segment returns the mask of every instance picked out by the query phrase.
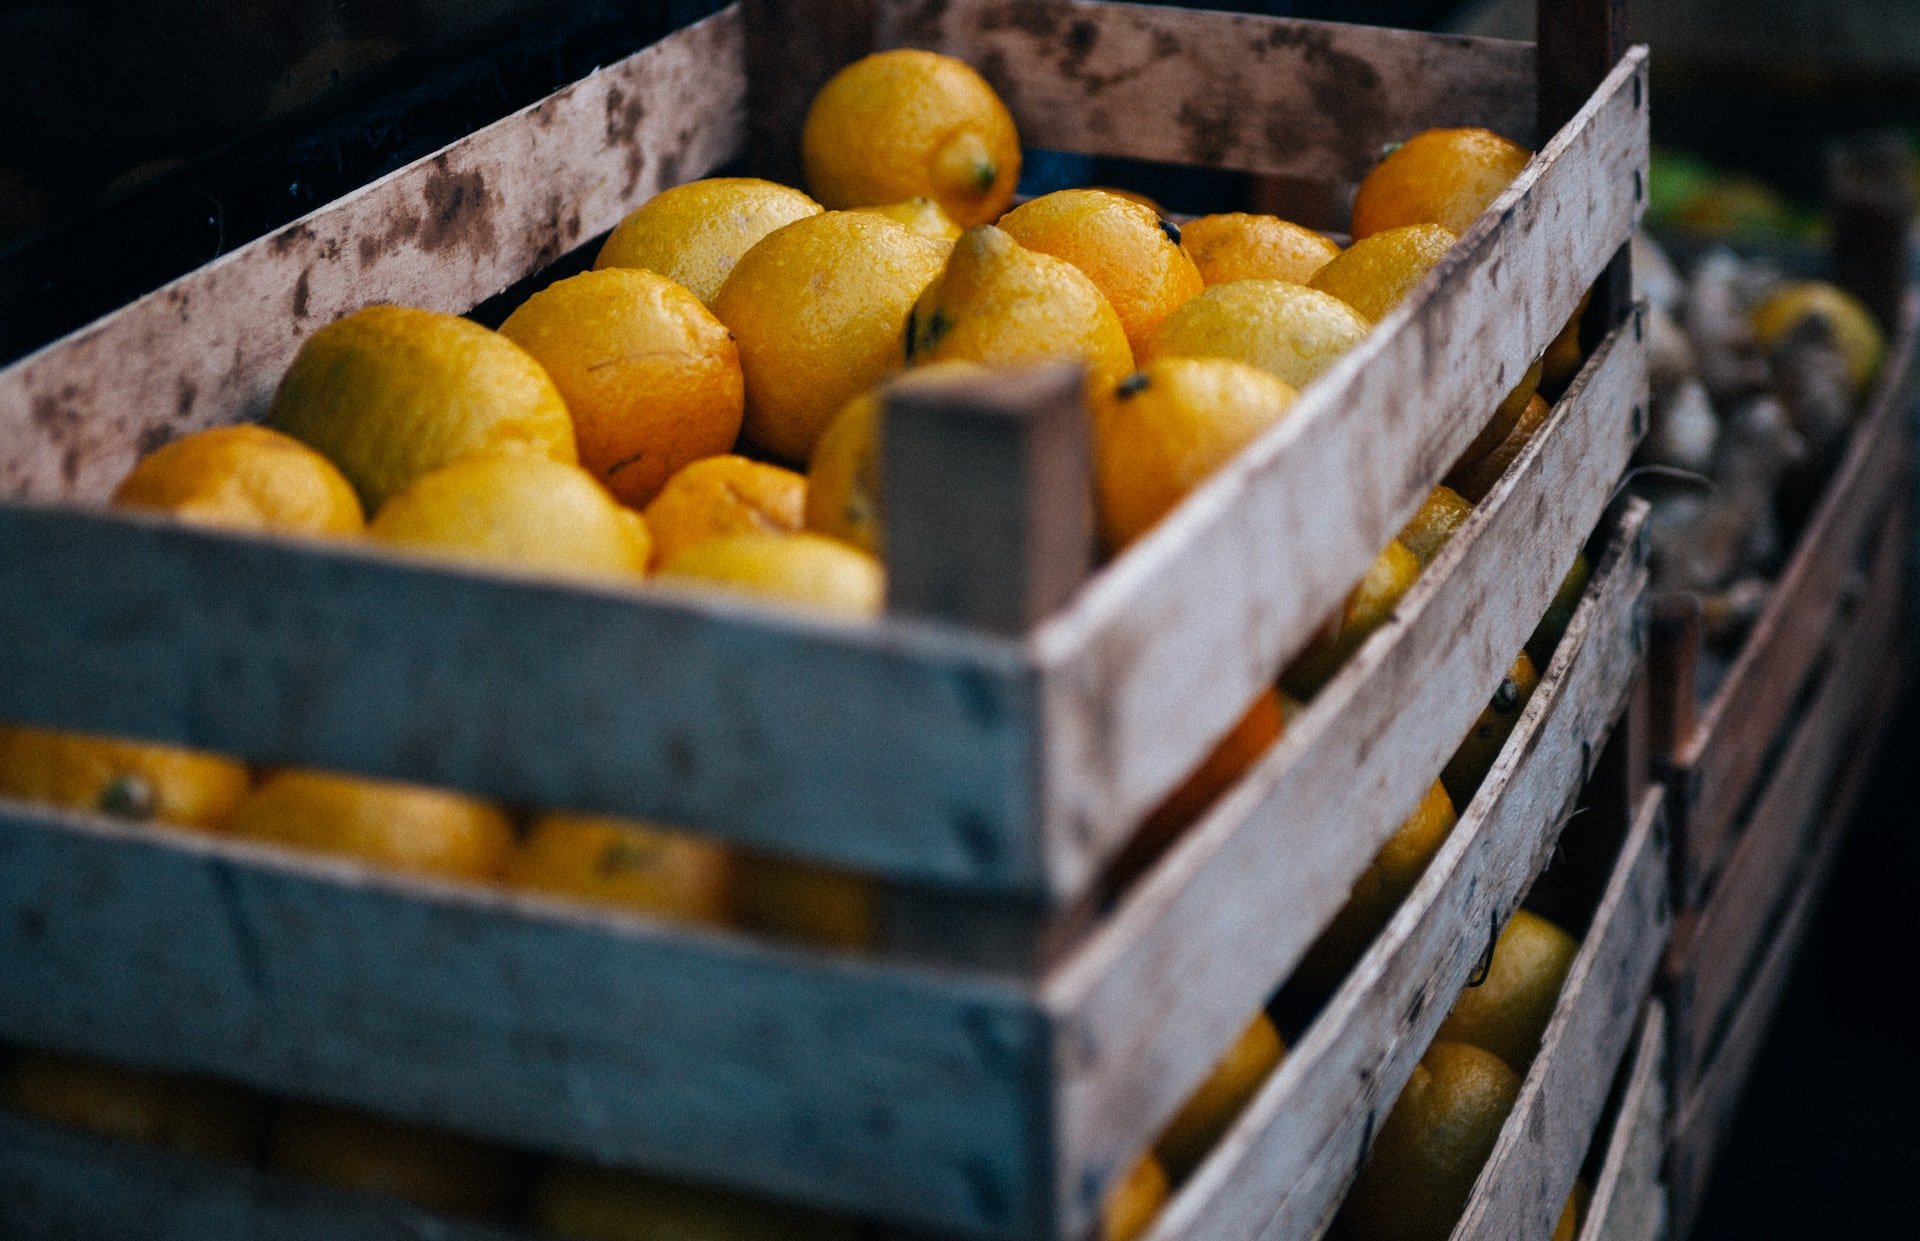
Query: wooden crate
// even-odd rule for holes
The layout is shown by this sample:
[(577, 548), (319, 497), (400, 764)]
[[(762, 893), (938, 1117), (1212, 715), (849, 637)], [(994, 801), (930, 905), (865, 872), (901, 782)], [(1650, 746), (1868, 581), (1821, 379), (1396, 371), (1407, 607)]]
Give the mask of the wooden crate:
[(1599, 1167), (1590, 1182), (1592, 1193), (1577, 1241), (1661, 1241), (1666, 1235), (1667, 1206), (1662, 1174), (1669, 1112), (1665, 1073), (1666, 1017), (1664, 1006), (1656, 999), (1650, 1001), (1639, 1031), (1599, 1157)]
[[(643, 815), (888, 880), (889, 949), (867, 960), (658, 925), (531, 896), (384, 875), (350, 863), (12, 805), (0, 814), (0, 1035), (359, 1105), (556, 1152), (720, 1181), (934, 1228), (991, 1237), (1070, 1235), (1296, 961), (1478, 714), (1604, 507), (1644, 422), (1644, 352), (1613, 261), (1640, 214), (1646, 149), (1645, 51), (1619, 52), (1606, 4), (1556, 5), (1535, 48), (1354, 27), (1080, 2), (734, 6), (166, 288), (1, 373), (0, 715), (462, 788), (508, 801)], [(1381, 144), (1428, 125), (1471, 123), (1551, 139), (1424, 287), (1153, 535), (1083, 582), (1066, 563), (1015, 582), (983, 573), (916, 591), (942, 553), (923, 538), (940, 487), (915, 482), (912, 450), (942, 428), (889, 411), (891, 615), (869, 626), (826, 623), (668, 590), (562, 586), (289, 540), (205, 531), (92, 507), (141, 450), (195, 427), (257, 415), (300, 340), (341, 313), (379, 299), (464, 311), (593, 237), (658, 189), (745, 157), (776, 165), (813, 86), (866, 47), (908, 43), (965, 54), (1002, 88), (1030, 144), (1341, 183), (1358, 177)], [(1139, 823), (1303, 644), (1476, 430), (1475, 423), (1608, 271), (1589, 363), (1542, 433), (1378, 633), (1257, 768), (1147, 875), (1095, 916), (1102, 872)], [(1070, 425), (1032, 379), (984, 386), (974, 403), (1017, 407), (1024, 419), (976, 420), (985, 489), (1031, 477), (1025, 427)], [(1047, 490), (998, 529), (948, 532), (1004, 567), (1085, 515), (1072, 486)], [(1640, 569), (1632, 552), (1589, 591), (1591, 617)], [(1563, 708), (1592, 728), (1612, 719), (1583, 701)], [(1588, 641), (1611, 653), (1631, 626)]]

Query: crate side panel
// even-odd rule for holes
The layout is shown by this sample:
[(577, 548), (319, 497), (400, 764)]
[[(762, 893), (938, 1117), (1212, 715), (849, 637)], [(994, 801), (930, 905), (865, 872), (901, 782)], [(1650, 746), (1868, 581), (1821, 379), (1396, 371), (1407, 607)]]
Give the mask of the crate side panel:
[(1043, 1024), (1017, 988), (991, 980), (926, 974), (794, 951), (472, 886), (414, 881), (217, 838), (41, 813), (13, 804), (0, 817), (0, 1034), (29, 1044), (245, 1082), (276, 1094), (325, 1099), (533, 1149), (649, 1168), (981, 1236), (1010, 1237), (1029, 1228), (1045, 1167), (1030, 1114), (1046, 1060)]
[(1630, 1070), (1578, 1241), (1657, 1241), (1664, 1217), (1664, 1192), (1660, 1177), (1668, 1111), (1664, 1058), (1667, 1030), (1665, 1009), (1657, 999), (1650, 1001), (1640, 1029)]
[(1613, 543), (1520, 724), (1475, 799), (1394, 918), (1163, 1219), (1153, 1241), (1193, 1241), (1220, 1236), (1306, 1236), (1332, 1212), (1347, 1188), (1371, 1132), (1400, 1089), (1473, 966), (1475, 944), (1508, 918), (1548, 859), (1616, 719), (1637, 663), (1635, 631), (1647, 580), (1639, 536), (1646, 510), (1637, 504), (1616, 528)]
[(739, 9), (734, 5), (202, 268), (0, 372), (0, 497), (101, 499), (142, 453), (193, 429), (262, 416), (286, 364), (306, 337), (344, 313), (374, 302), (401, 302), (460, 314), (605, 229), (661, 188), (705, 173), (739, 153), (746, 139), (744, 42)]
[(1139, 5), (1115, 6), (1083, 0), (950, 0), (881, 5), (877, 41), (883, 46), (920, 46), (960, 56), (979, 68), (1007, 101), (1026, 143), (1043, 148), (1224, 168), (1337, 183), (1357, 183), (1376, 162), (1382, 148), (1430, 127), (1480, 125), (1530, 146), (1537, 126), (1533, 45), (1354, 25)]
[[(1636, 102), (1645, 56), (1637, 52), (1622, 62), (1588, 110), (1558, 136), (1441, 264), (1433, 278), (1306, 391), (1287, 417), (1220, 471), (1088, 586), (1072, 609), (1040, 630), (1035, 639), (1048, 666), (1046, 777), (1049, 783), (1046, 846), (1056, 886), (1071, 890), (1202, 757), (1334, 609), (1465, 447), (1489, 411), (1566, 320), (1583, 291), (1628, 236), (1641, 210), (1631, 188), (1646, 159), (1646, 109)], [(1563, 479), (1604, 472), (1610, 486), (1618, 467), (1587, 462), (1567, 465)], [(1624, 436), (1637, 395), (1609, 411)]]

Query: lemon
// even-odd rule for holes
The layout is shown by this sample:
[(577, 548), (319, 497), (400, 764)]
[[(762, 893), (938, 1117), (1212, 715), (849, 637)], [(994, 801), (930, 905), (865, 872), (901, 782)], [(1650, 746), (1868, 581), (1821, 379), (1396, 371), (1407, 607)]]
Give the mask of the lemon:
[(1463, 452), (1455, 466), (1455, 471), (1462, 471), (1483, 461), (1506, 441), (1522, 418), (1527, 415), (1544, 375), (1544, 360), (1536, 360), (1523, 375), (1520, 382), (1503, 398), (1492, 415)]
[(950, 243), (958, 239), (962, 231), (945, 213), (935, 200), (923, 196), (885, 205), (854, 208), (857, 212), (877, 215), (891, 220), (924, 237), (943, 243)]
[(296, 439), (262, 426), (242, 424), (209, 429), (177, 439), (144, 456), (118, 485), (110, 501), (117, 507), (163, 512), (186, 521), (235, 529), (329, 536), (353, 536), (365, 527), (360, 502), (350, 483), (330, 461)]
[(1518, 1073), (1526, 1070), (1539, 1046), (1579, 946), (1573, 938), (1555, 924), (1528, 911), (1518, 910), (1497, 938), (1486, 977), (1476, 986), (1466, 987), (1436, 1034), (1435, 1038), (1471, 1044), (1498, 1056)]
[(94, 735), (0, 724), (0, 796), (134, 820), (150, 820), (181, 826), (216, 830), (225, 827), (247, 791), (250, 779), (245, 765), (234, 760), (196, 750)]
[(1371, 326), (1360, 314), (1334, 296), (1303, 286), (1275, 280), (1240, 280), (1209, 287), (1170, 315), (1149, 339), (1141, 361), (1174, 356), (1225, 357), (1255, 366), (1302, 390), (1346, 351), (1364, 338)]
[(1457, 236), (1440, 225), (1424, 224), (1384, 230), (1357, 242), (1322, 267), (1311, 280), (1309, 286), (1341, 299), (1370, 321), (1377, 322), (1412, 292), (1453, 245)]
[(1440, 224), (1456, 235), (1464, 234), (1529, 161), (1530, 151), (1484, 128), (1429, 129), (1402, 143), (1363, 179), (1353, 202), (1351, 231), (1356, 242), (1390, 228), (1419, 224)]
[(832, 538), (805, 532), (787, 535), (748, 533), (702, 542), (683, 551), (661, 566), (659, 577), (691, 585), (704, 585), (849, 617), (877, 615), (884, 603), (884, 574), (874, 558)]
[(1240, 213), (1224, 213), (1200, 217), (1181, 227), (1182, 242), (1207, 286), (1243, 279), (1276, 279), (1306, 285), (1341, 249), (1322, 234), (1271, 215)]
[(1103, 292), (1121, 321), (1130, 347), (1137, 352), (1148, 336), (1172, 311), (1202, 290), (1204, 284), (1196, 267), (1180, 243), (1180, 230), (1143, 205), (1103, 191), (1072, 189), (1043, 195), (1013, 209), (997, 225), (1022, 246), (1072, 263)]
[(1452, 489), (1443, 484), (1434, 488), (1405, 528), (1397, 536), (1399, 542), (1413, 554), (1423, 570), (1428, 567), (1444, 546), (1465, 523), (1473, 511), (1473, 506)]
[(508, 818), (493, 806), (449, 791), (379, 780), (286, 768), (267, 778), (236, 810), (231, 830), (237, 835), (309, 851), (342, 854), (403, 871), (492, 880), (502, 872), (515, 844)]
[(1785, 284), (1755, 306), (1750, 317), (1756, 335), (1763, 348), (1772, 351), (1791, 330), (1810, 317), (1822, 320), (1846, 360), (1849, 380), (1855, 393), (1864, 391), (1880, 367), (1886, 351), (1885, 340), (1871, 313), (1853, 296), (1825, 281), (1801, 281)]
[(808, 494), (808, 479), (790, 470), (726, 453), (696, 461), (675, 474), (645, 510), (646, 525), (652, 536), (655, 563), (664, 563), (686, 549), (711, 539), (749, 532), (793, 533), (803, 526)]
[(1446, 483), (1467, 499), (1476, 504), (1485, 499), (1507, 470), (1544, 426), (1552, 411), (1546, 401), (1536, 393), (1530, 399), (1518, 419), (1504, 438), (1488, 453), (1469, 464), (1458, 464), (1447, 476)]
[(1457, 805), (1466, 806), (1493, 765), (1539, 683), (1535, 666), (1524, 650), (1515, 660), (1490, 700), (1444, 769), (1441, 778)]
[(1102, 1203), (1099, 1241), (1135, 1241), (1149, 1230), (1169, 1196), (1169, 1183), (1167, 1173), (1152, 1153), (1142, 1155), (1126, 1173), (1111, 1184)]
[(872, 880), (856, 874), (803, 862), (751, 853), (739, 858), (736, 876), (736, 897), (742, 922), (756, 931), (819, 945), (854, 951), (871, 951), (879, 942), (878, 892)]
[(635, 268), (651, 270), (685, 287), (704, 304), (711, 306), (720, 287), (747, 250), (777, 228), (821, 212), (821, 206), (799, 190), (758, 178), (728, 177), (699, 180), (662, 191), (623, 219), (609, 235), (595, 260), (594, 269)]
[(1191, 1172), (1226, 1132), (1283, 1058), (1285, 1047), (1272, 1021), (1263, 1013), (1258, 1013), (1173, 1118), (1155, 1143), (1154, 1152), (1171, 1177), (1180, 1178)]
[(1417, 578), (1421, 567), (1416, 557), (1396, 540), (1389, 543), (1348, 596), (1342, 607), (1326, 622), (1281, 678), (1282, 687), (1302, 700), (1308, 699), (1336, 675), (1340, 667), (1365, 640), (1391, 618), (1395, 606)]
[(507, 865), (504, 881), (514, 886), (584, 898), (666, 918), (719, 925), (731, 920), (732, 861), (727, 850), (709, 841), (644, 822), (601, 816), (548, 813), (536, 820), (524, 842)]

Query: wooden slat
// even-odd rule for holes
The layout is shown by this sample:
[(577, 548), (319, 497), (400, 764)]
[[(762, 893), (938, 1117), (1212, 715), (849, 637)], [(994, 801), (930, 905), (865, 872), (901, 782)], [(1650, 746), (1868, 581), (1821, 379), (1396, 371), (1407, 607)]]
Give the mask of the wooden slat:
[(395, 301), (461, 313), (617, 222), (625, 212), (665, 186), (702, 175), (739, 153), (746, 137), (743, 25), (735, 5), (205, 266), (0, 372), (0, 497), (101, 499), (142, 453), (186, 431), (261, 415), (286, 364), (306, 337), (335, 318), (370, 302)]
[(1792, 739), (1768, 773), (1765, 786), (1703, 908), (1686, 919), (1685, 934), (1677, 934), (1669, 972), (1673, 975), (1675, 1030), (1672, 1076), (1681, 1095), (1690, 1089), (1708, 1058), (1752, 963), (1764, 947), (1767, 930), (1783, 906), (1799, 861), (1819, 826), (1821, 809), (1849, 755), (1871, 739), (1862, 735), (1888, 653), (1901, 639), (1908, 544), (1905, 507), (1897, 507), (1884, 527), (1868, 583), (1848, 627), (1829, 644), (1833, 658), (1812, 701), (1798, 714)]
[(1356, 184), (1377, 161), (1382, 147), (1434, 126), (1482, 125), (1528, 144), (1535, 130), (1534, 63), (1530, 44), (1329, 23), (1138, 5), (1113, 6), (1081, 0), (910, 0), (879, 6), (878, 44), (920, 46), (960, 56), (979, 68), (1007, 101), (1027, 145)]
[(1647, 509), (1636, 502), (1618, 525), (1589, 590), (1513, 735), (1477, 795), (1400, 910), (1214, 1153), (1171, 1205), (1152, 1236), (1154, 1241), (1190, 1241), (1259, 1235), (1275, 1238), (1310, 1236), (1336, 1207), (1356, 1170), (1374, 1125), (1393, 1101), (1469, 974), (1491, 930), (1505, 922), (1548, 860), (1618, 713), (1639, 656), (1634, 634), (1647, 582), (1641, 531)]
[[(1637, 50), (1620, 64), (1588, 108), (1541, 154), (1440, 264), (1437, 275), (1308, 389), (1292, 411), (1088, 585), (1073, 608), (1036, 632), (1045, 681), (1048, 870), (1058, 889), (1072, 890), (1188, 771), (1333, 610), (1465, 446), (1487, 411), (1564, 323), (1585, 288), (1631, 231), (1639, 209), (1620, 187), (1645, 167), (1647, 113), (1633, 102), (1646, 54)], [(1570, 461), (1555, 486), (1581, 491), (1594, 479), (1618, 477), (1612, 466)], [(1622, 392), (1608, 414), (1619, 443), (1628, 437), (1638, 392)], [(1519, 613), (1529, 592), (1503, 582), (1497, 596)], [(1543, 492), (1544, 525), (1559, 517)], [(1544, 575), (1564, 568), (1532, 563)]]
[(525, 1234), (446, 1218), (391, 1199), (345, 1192), (281, 1176), (90, 1135), (0, 1111), (0, 1234), (11, 1238), (70, 1241), (525, 1241)]
[(1597, 1127), (1614, 1073), (1631, 1039), (1643, 998), (1648, 994), (1666, 939), (1668, 926), (1666, 829), (1662, 817), (1663, 789), (1648, 790), (1591, 927), (1570, 970), (1538, 1053), (1453, 1236), (1455, 1241), (1550, 1237)]
[(835, 959), (479, 887), (413, 880), (201, 834), (142, 828), (0, 803), (0, 1038), (107, 1059), (237, 1080), (276, 1093), (336, 1101), (528, 1148), (625, 1163), (980, 1237), (1032, 1236), (1046, 1204), (1045, 1027), (1021, 989), (992, 979)]
[(1070, 1066), (1062, 1101), (1066, 1167), (1094, 1169), (1094, 1180), (1129, 1156), (1138, 1117), (1165, 1118), (1232, 1040), (1254, 1008), (1286, 976), (1379, 848), (1416, 804), (1496, 688), (1603, 509), (1632, 448), (1631, 427), (1623, 416), (1645, 388), (1644, 359), (1630, 328), (1623, 328), (1507, 475), (1401, 602), (1393, 618), (1349, 663), (1234, 792), (1213, 808), (1080, 954), (1049, 980), (1050, 1003), (1087, 1050)]
[[(1906, 485), (1902, 439), (1907, 434), (1920, 299), (1909, 299), (1905, 327), (1893, 344), (1878, 391), (1827, 491), (1746, 642), (1676, 758), (1673, 777), (1681, 901), (1696, 904), (1702, 887), (1725, 858), (1735, 817), (1810, 674), (1833, 623), (1841, 586), (1895, 490)], [(1675, 693), (1692, 693), (1691, 685), (1674, 687)]]
[(544, 584), (498, 572), (457, 571), (348, 546), (253, 538), (127, 514), (0, 505), (0, 719), (178, 740), (266, 762), (294, 762), (465, 788), (515, 803), (609, 811), (715, 830), (775, 851), (940, 882), (1035, 889), (1040, 885), (1031, 827), (1033, 706), (1017, 645), (899, 621), (841, 624), (647, 586), (627, 589)]
[(1658, 999), (1649, 1001), (1598, 1176), (1578, 1236), (1578, 1241), (1660, 1241), (1665, 1215), (1664, 1188), (1661, 1179), (1668, 1113), (1663, 1054), (1667, 1038), (1666, 1011)]

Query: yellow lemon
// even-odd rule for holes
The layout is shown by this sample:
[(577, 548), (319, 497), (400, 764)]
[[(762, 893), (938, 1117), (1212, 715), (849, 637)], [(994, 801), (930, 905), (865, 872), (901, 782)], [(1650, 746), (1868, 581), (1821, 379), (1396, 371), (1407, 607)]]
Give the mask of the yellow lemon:
[(470, 457), (428, 473), (389, 500), (377, 513), (368, 534), (377, 541), (436, 556), (564, 576), (629, 578), (646, 573), (652, 544), (643, 518), (618, 504), (594, 478), (579, 468), (524, 455)]
[(822, 87), (810, 106), (802, 134), (802, 157), (809, 188), (830, 209), (888, 204), (915, 197), (933, 198), (953, 222), (964, 228), (998, 219), (1011, 201), (1020, 170), (1020, 146), (1012, 117), (994, 90), (970, 65), (952, 57), (915, 49), (899, 49), (872, 54), (842, 69)]
[(422, 309), (380, 304), (357, 311), (319, 330), (303, 344), (275, 393), (267, 421), (326, 455), (351, 481), (369, 512), (420, 475), (462, 457), (485, 451), (521, 451), (570, 464), (577, 461), (573, 424), (562, 396), (542, 366), (514, 342), (467, 319)]
[(1310, 282), (1311, 287), (1340, 298), (1370, 321), (1377, 322), (1414, 290), (1457, 240), (1455, 234), (1440, 225), (1424, 224), (1384, 230), (1357, 242), (1322, 267)]
[(144, 456), (118, 485), (110, 501), (117, 507), (163, 512), (186, 521), (234, 529), (348, 537), (364, 529), (364, 514), (351, 484), (331, 462), (298, 440), (260, 425), (240, 424), (201, 431), (173, 441)]
[(695, 585), (703, 585), (849, 617), (866, 617), (878, 614), (884, 604), (884, 573), (874, 558), (837, 540), (804, 532), (786, 535), (746, 533), (703, 542), (686, 549), (661, 566), (659, 578)]
[(491, 805), (447, 790), (288, 768), (268, 777), (236, 810), (231, 828), (238, 835), (309, 851), (343, 854), (399, 870), (476, 879), (498, 878), (514, 848), (514, 836), (506, 815)]
[(549, 1167), (535, 1186), (530, 1211), (531, 1224), (541, 1233), (568, 1241), (773, 1241), (853, 1241), (862, 1235), (852, 1223), (823, 1216), (804, 1209), (768, 1203), (714, 1189), (667, 1181), (637, 1173), (560, 1164)]
[(757, 931), (848, 950), (867, 951), (877, 946), (879, 937), (878, 893), (873, 882), (864, 876), (797, 861), (749, 853), (739, 858), (736, 882), (736, 897), (742, 922)]
[(1153, 1153), (1143, 1155), (1126, 1173), (1111, 1184), (1102, 1203), (1099, 1241), (1135, 1241), (1146, 1234), (1166, 1202), (1170, 1191), (1168, 1175)]
[(0, 1073), (0, 1106), (82, 1130), (180, 1152), (236, 1162), (249, 1162), (257, 1154), (264, 1131), (266, 1114), (263, 1101), (238, 1087), (22, 1048)]
[(502, 1219), (515, 1196), (519, 1174), (518, 1159), (511, 1153), (459, 1136), (360, 1113), (305, 1103), (284, 1103), (271, 1131), (269, 1161), (275, 1169), (312, 1181), (362, 1193), (389, 1195), (448, 1215), (485, 1220)]
[(891, 220), (924, 237), (943, 243), (951, 243), (959, 238), (962, 231), (945, 213), (937, 202), (927, 197), (917, 197), (890, 204), (853, 208), (857, 212), (877, 215)]
[(1181, 231), (1141, 204), (1098, 190), (1069, 189), (1043, 195), (1013, 209), (997, 225), (1023, 247), (1065, 260), (1085, 274), (1106, 297), (1120, 319), (1130, 347), (1137, 351), (1151, 333), (1171, 312), (1203, 289), (1202, 277), (1180, 242)]
[(1341, 252), (1338, 246), (1320, 233), (1267, 214), (1224, 213), (1200, 217), (1181, 227), (1183, 244), (1207, 286), (1245, 279), (1272, 279), (1304, 284)]
[(1173, 356), (1226, 357), (1255, 366), (1301, 390), (1368, 333), (1370, 325), (1359, 313), (1335, 297), (1307, 287), (1274, 280), (1240, 280), (1210, 287), (1171, 314), (1149, 339), (1141, 361)]
[(1395, 539), (1384, 548), (1342, 606), (1315, 635), (1311, 642), (1282, 676), (1282, 687), (1303, 700), (1308, 699), (1329, 681), (1363, 641), (1391, 618), (1395, 606), (1417, 578), (1421, 567), (1416, 557)]
[(807, 479), (791, 470), (726, 453), (696, 461), (676, 473), (645, 510), (646, 525), (653, 538), (654, 563), (663, 563), (698, 543), (735, 534), (755, 532), (793, 533), (803, 526), (808, 493)]
[(1283, 1058), (1285, 1047), (1272, 1021), (1263, 1013), (1258, 1013), (1156, 1140), (1154, 1152), (1170, 1176), (1178, 1180), (1191, 1172), (1226, 1132)]
[(883, 217), (836, 210), (804, 219), (771, 233), (744, 255), (714, 300), (714, 313), (735, 335), (746, 384), (746, 434), (749, 439), (790, 462), (806, 462), (822, 430), (844, 403), (903, 365), (901, 341), (915, 300), (940, 271), (947, 249)]
[(1123, 324), (1102, 292), (1084, 273), (1066, 261), (1022, 247), (1007, 232), (990, 225), (971, 229), (957, 242), (945, 268), (917, 300), (907, 326), (907, 359), (915, 364), (964, 359), (997, 369), (1052, 360), (1079, 361), (1089, 368), (1093, 392), (1115, 383), (1134, 367)]
[(1751, 313), (1752, 326), (1763, 348), (1770, 350), (1806, 318), (1820, 318), (1847, 362), (1848, 377), (1856, 394), (1864, 390), (1876, 374), (1885, 355), (1885, 340), (1872, 315), (1856, 298), (1824, 280), (1787, 283), (1760, 302)]
[(1538, 683), (1538, 677), (1533, 660), (1523, 651), (1516, 659), (1477, 720), (1444, 769), (1441, 778), (1457, 805), (1465, 806), (1493, 766)]
[(1109, 548), (1118, 550), (1143, 534), (1212, 473), (1283, 416), (1297, 395), (1289, 384), (1251, 366), (1221, 358), (1157, 358), (1104, 393), (1095, 403), (1093, 424), (1096, 495), (1101, 533)]
[(1473, 506), (1451, 488), (1441, 485), (1434, 488), (1405, 528), (1398, 535), (1398, 541), (1411, 552), (1424, 570), (1473, 513)]
[(191, 749), (85, 734), (0, 724), (0, 796), (123, 818), (215, 830), (225, 827), (246, 793), (250, 779), (245, 765), (228, 758)]
[(610, 234), (595, 260), (594, 268), (647, 268), (681, 285), (709, 307), (741, 255), (774, 230), (822, 211), (820, 205), (801, 191), (758, 178), (728, 177), (701, 180), (666, 189), (626, 216)]
[(676, 471), (698, 458), (728, 451), (739, 435), (744, 407), (744, 382), (736, 345), (729, 331), (685, 288), (651, 271), (614, 268), (583, 273), (554, 283), (517, 308), (500, 327), (501, 334), (521, 345), (545, 367), (562, 394), (573, 417), (579, 461), (625, 504), (643, 507)]
[(645, 822), (601, 816), (550, 813), (540, 817), (506, 867), (505, 881), (511, 885), (584, 898), (681, 921), (722, 925), (731, 917), (732, 861), (728, 850), (710, 841)]
[(1437, 1039), (1471, 1044), (1498, 1056), (1517, 1072), (1525, 1072), (1539, 1046), (1579, 946), (1573, 938), (1555, 924), (1528, 911), (1518, 910), (1497, 938), (1486, 977), (1477, 985), (1466, 987), (1436, 1034)]
[(1430, 129), (1401, 144), (1364, 178), (1357, 191), (1352, 210), (1352, 235), (1357, 241), (1387, 229), (1414, 224), (1440, 224), (1457, 235), (1464, 234), (1529, 161), (1530, 151), (1483, 128)]

